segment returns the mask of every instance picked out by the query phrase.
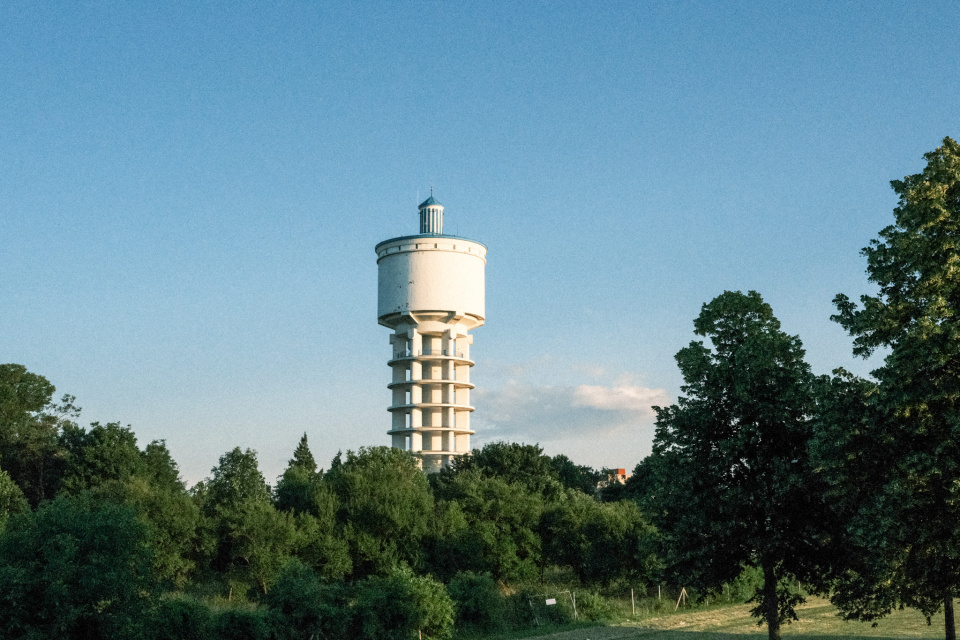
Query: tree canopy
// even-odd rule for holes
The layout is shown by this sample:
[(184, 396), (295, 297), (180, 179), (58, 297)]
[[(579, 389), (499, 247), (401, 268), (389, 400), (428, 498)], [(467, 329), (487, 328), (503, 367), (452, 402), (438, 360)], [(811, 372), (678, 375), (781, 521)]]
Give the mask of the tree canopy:
[(113, 504), (97, 502), (88, 495), (77, 497), (64, 496), (45, 503), (34, 513), (25, 513), (13, 517), (0, 541), (0, 582), (3, 586), (3, 595), (0, 599), (0, 629), (5, 637), (132, 638), (140, 637), (140, 623), (158, 586), (151, 571), (149, 533), (131, 508)]
[[(864, 426), (872, 443), (860, 467), (870, 475), (869, 494), (864, 496), (851, 532), (866, 556), (880, 559), (840, 584), (836, 602), (851, 615), (869, 619), (885, 613), (900, 603), (916, 607), (929, 616), (945, 607), (946, 637), (953, 639), (953, 599), (960, 584), (960, 315), (960, 144), (947, 137), (939, 148), (925, 155), (927, 164), (921, 173), (890, 182), (900, 201), (894, 211), (894, 223), (881, 231), (862, 252), (867, 259), (867, 277), (880, 289), (876, 295), (862, 295), (858, 306), (843, 294), (835, 296), (838, 312), (834, 317), (854, 338), (854, 354), (866, 356), (881, 348), (887, 351), (882, 365), (872, 373), (879, 384), (869, 403), (877, 418)], [(868, 518), (872, 524), (868, 529), (856, 530)]]
[(704, 306), (694, 323), (695, 333), (710, 340), (711, 348), (696, 340), (675, 355), (685, 383), (676, 405), (658, 409), (653, 461), (657, 478), (655, 518), (665, 537), (669, 565), (701, 589), (714, 589), (736, 578), (745, 564), (761, 567), (765, 583), (755, 596), (758, 604), (754, 614), (765, 618), (771, 640), (779, 637), (779, 623), (795, 617), (794, 605), (800, 600), (786, 590), (782, 580), (791, 576), (807, 576), (818, 555), (818, 533), (812, 529), (816, 493), (807, 470), (806, 448), (810, 433), (808, 417), (813, 407), (810, 388), (811, 376), (799, 338), (783, 334), (772, 310), (756, 293), (725, 292)]

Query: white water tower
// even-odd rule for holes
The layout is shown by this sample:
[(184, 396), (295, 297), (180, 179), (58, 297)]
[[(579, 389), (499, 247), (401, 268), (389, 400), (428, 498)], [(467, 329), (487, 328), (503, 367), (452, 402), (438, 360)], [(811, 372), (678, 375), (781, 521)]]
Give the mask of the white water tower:
[(443, 233), (443, 206), (431, 196), (419, 206), (420, 234), (389, 239), (376, 245), (378, 268), (378, 323), (393, 330), (391, 337), (392, 356), (388, 363), (392, 370), (392, 403), (388, 410), (392, 415), (392, 446), (419, 454), (425, 471), (431, 472), (449, 464), (453, 457), (470, 452), (470, 414), (474, 409), (470, 404), (470, 368), (475, 364), (470, 358), (471, 330), (484, 324), (486, 246), (477, 242)]

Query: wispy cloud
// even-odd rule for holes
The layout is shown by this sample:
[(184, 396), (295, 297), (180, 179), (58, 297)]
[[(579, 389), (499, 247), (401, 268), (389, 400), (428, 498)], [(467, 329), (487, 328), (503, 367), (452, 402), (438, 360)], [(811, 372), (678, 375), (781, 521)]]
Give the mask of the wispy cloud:
[[(541, 376), (537, 366), (512, 367), (504, 366), (502, 370), (509, 373), (498, 380), (499, 385), (479, 385), (474, 394), (474, 404), (479, 408), (474, 418), (479, 442), (501, 439), (534, 442), (555, 442), (571, 438), (592, 437), (652, 439), (652, 427), (655, 417), (652, 405), (666, 406), (672, 402), (664, 389), (647, 387), (637, 383), (633, 376), (621, 375), (613, 380), (596, 380), (596, 378), (610, 378), (611, 374), (602, 367), (588, 363), (566, 363), (560, 368), (557, 362), (549, 362), (550, 376)], [(544, 379), (550, 380), (550, 384), (540, 383)]]

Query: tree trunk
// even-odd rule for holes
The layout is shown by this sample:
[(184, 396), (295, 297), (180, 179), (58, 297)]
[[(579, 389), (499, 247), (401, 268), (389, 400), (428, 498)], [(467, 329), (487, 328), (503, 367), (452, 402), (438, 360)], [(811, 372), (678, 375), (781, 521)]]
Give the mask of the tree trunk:
[(769, 640), (781, 640), (780, 630), (779, 613), (777, 603), (777, 580), (774, 563), (768, 560), (763, 560), (764, 588), (764, 595), (763, 599), (764, 611), (768, 628), (768, 636)]
[(954, 615), (954, 607), (952, 590), (948, 590), (945, 596), (944, 601), (945, 627), (945, 636), (946, 640), (956, 640), (956, 633)]

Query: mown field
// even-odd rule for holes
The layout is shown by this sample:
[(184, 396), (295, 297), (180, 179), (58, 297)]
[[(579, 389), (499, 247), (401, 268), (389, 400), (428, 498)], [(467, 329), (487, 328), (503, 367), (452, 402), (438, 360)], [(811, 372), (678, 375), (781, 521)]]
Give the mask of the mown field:
[[(592, 626), (540, 635), (525, 635), (525, 637), (547, 640), (754, 640), (767, 637), (766, 627), (759, 627), (749, 613), (752, 605), (732, 605), (706, 609), (696, 609), (602, 626)], [(913, 610), (898, 611), (879, 621), (875, 628), (868, 623), (846, 622), (837, 617), (835, 608), (825, 599), (811, 598), (798, 612), (801, 619), (783, 627), (782, 634), (785, 638), (802, 638), (806, 640), (831, 640), (839, 638), (887, 639), (922, 638), (934, 640), (944, 637), (942, 617), (932, 619), (932, 625), (927, 625), (925, 618)], [(517, 635), (490, 636), (485, 640), (497, 640), (521, 637)]]

